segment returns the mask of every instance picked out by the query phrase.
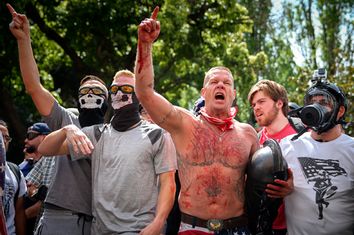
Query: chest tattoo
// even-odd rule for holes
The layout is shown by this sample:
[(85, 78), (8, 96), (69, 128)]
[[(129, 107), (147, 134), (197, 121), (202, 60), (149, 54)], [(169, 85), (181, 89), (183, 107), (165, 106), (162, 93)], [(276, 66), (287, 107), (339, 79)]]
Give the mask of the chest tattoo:
[[(187, 148), (188, 149), (187, 153), (183, 156), (181, 160), (186, 164), (192, 166), (209, 166), (215, 163), (221, 164), (225, 167), (234, 169), (238, 169), (244, 166), (245, 156), (248, 156), (249, 150), (247, 150), (247, 147), (234, 131), (236, 130), (230, 130), (222, 133), (222, 135), (218, 135), (213, 131), (205, 127), (197, 126), (192, 133), (192, 139), (190, 143)], [(221, 138), (221, 141), (218, 140)]]

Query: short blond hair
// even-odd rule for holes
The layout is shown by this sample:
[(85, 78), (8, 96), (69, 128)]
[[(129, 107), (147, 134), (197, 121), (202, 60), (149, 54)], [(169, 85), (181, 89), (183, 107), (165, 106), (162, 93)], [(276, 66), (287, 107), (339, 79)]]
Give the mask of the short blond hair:
[(130, 77), (135, 80), (135, 74), (130, 71), (131, 70), (123, 69), (125, 70), (121, 70), (117, 71), (113, 78), (113, 80), (114, 80), (122, 76), (125, 76)]
[(228, 68), (224, 66), (217, 66), (213, 67), (207, 71), (204, 78), (203, 87), (206, 85), (210, 78), (213, 73), (214, 70), (223, 70), (228, 72), (229, 73), (232, 80), (234, 82), (233, 76), (231, 70)]

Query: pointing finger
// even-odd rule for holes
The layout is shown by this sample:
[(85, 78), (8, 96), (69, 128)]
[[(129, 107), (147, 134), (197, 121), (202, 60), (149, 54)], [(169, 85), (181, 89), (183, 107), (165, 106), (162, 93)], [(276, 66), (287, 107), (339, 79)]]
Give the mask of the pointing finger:
[(8, 9), (12, 16), (14, 16), (16, 13), (17, 15), (17, 13), (13, 7), (8, 3), (6, 5)]
[(157, 18), (157, 17), (159, 10), (159, 6), (156, 6), (151, 16), (151, 19), (156, 20)]

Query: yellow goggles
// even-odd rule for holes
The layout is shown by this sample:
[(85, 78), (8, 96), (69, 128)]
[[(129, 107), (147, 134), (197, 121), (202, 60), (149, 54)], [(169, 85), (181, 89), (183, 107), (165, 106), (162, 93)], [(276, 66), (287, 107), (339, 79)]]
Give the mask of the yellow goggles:
[(92, 94), (98, 95), (102, 95), (106, 96), (106, 94), (104, 90), (99, 87), (84, 87), (79, 89), (79, 93), (80, 97), (82, 95), (90, 94), (89, 93), (91, 90)]
[(119, 90), (126, 94), (130, 94), (134, 92), (134, 87), (130, 85), (124, 85), (120, 86), (116, 85), (111, 85), (110, 89), (109, 90), (110, 94), (116, 94)]

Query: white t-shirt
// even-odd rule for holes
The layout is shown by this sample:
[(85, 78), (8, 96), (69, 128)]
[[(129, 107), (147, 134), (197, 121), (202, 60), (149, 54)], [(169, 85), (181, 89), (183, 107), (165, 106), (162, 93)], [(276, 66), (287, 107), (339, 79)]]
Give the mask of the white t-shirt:
[(285, 205), (288, 233), (289, 235), (314, 234), (318, 235), (327, 234), (331, 234), (352, 235), (354, 227), (354, 139), (347, 135), (343, 134), (335, 140), (328, 142), (319, 142), (312, 139), (308, 131), (295, 141), (290, 140), (292, 136), (287, 137), (280, 142), (284, 157), (287, 161), (289, 166), (293, 172), (294, 178), (294, 190), (290, 195), (285, 198)]
[(15, 212), (14, 199), (16, 191), (18, 190), (18, 186), (20, 186), (18, 197), (21, 197), (26, 193), (27, 189), (25, 179), (21, 171), (21, 176), (20, 183), (18, 183), (16, 177), (9, 167), (7, 163), (6, 165), (5, 176), (5, 188), (4, 186), (5, 191), (3, 200), (5, 219), (6, 217), (6, 224), (8, 232), (8, 235), (14, 235), (16, 234), (15, 229)]

